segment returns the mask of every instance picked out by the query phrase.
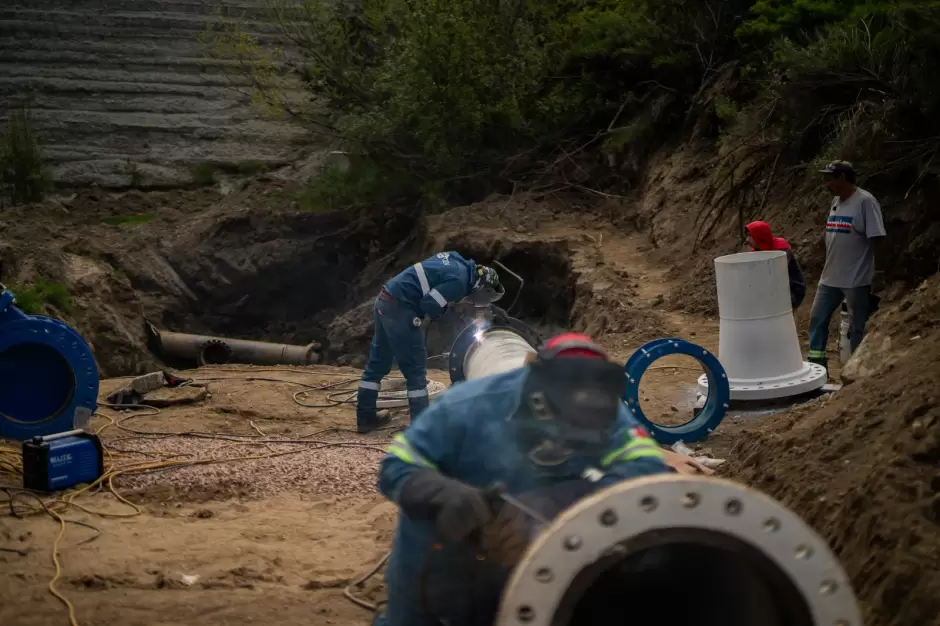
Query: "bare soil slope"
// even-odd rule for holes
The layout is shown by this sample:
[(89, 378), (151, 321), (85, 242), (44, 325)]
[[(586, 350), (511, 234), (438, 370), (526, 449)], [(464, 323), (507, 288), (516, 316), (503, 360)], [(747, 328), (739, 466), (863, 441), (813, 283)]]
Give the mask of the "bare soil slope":
[(866, 609), (867, 624), (889, 626), (940, 624), (940, 426), (940, 278), (933, 278), (878, 318), (854, 359), (875, 365), (824, 403), (793, 411), (757, 428), (744, 428), (726, 473), (784, 501), (827, 538), (841, 558)]

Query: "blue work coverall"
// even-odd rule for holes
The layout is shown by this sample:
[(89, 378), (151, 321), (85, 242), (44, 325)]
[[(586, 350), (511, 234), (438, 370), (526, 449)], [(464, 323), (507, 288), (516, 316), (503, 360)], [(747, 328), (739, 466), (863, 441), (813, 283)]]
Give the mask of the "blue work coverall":
[(460, 301), (472, 292), (477, 278), (477, 265), (454, 251), (440, 253), (410, 267), (390, 280), (376, 300), (373, 313), (374, 333), (370, 349), (370, 357), (359, 385), (357, 405), (357, 427), (367, 429), (376, 423), (376, 403), (382, 379), (390, 372), (394, 358), (406, 380), (408, 401), (412, 422), (429, 403), (426, 374), (427, 356), (424, 333), (420, 327), (422, 318), (438, 319), (444, 314), (449, 303)]
[[(593, 490), (636, 477), (671, 472), (658, 445), (641, 430), (622, 404), (609, 446), (605, 453), (571, 458), (561, 466), (552, 467), (550, 476), (542, 473), (528, 459), (526, 453), (514, 442), (515, 422), (507, 419), (517, 412), (528, 368), (464, 382), (448, 390), (406, 431), (396, 436), (380, 466), (379, 491), (398, 504), (402, 488), (412, 473), (427, 468), (483, 490), (497, 482), (503, 483), (507, 493), (518, 496), (554, 485), (570, 484), (591, 467), (602, 473)], [(437, 623), (425, 613), (426, 603), (432, 604), (435, 617), (444, 619), (452, 626), (462, 626), (471, 622), (466, 613), (475, 612), (491, 624), (508, 570), (484, 598), (469, 598), (466, 564), (478, 563), (473, 546), (438, 542), (434, 521), (413, 520), (401, 511), (386, 574), (388, 599), (384, 614), (377, 616), (373, 626), (433, 626)], [(421, 573), (429, 554), (433, 555), (434, 570)]]

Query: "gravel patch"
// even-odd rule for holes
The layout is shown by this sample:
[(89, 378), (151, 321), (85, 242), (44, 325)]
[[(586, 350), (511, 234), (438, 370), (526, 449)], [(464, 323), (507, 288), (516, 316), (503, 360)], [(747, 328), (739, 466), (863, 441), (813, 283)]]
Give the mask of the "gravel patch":
[(124, 452), (115, 459), (117, 468), (123, 469), (144, 463), (153, 463), (161, 460), (190, 461), (205, 459), (223, 460), (243, 457), (288, 453), (268, 458), (213, 463), (166, 468), (123, 474), (115, 479), (115, 486), (123, 490), (144, 491), (157, 487), (172, 487), (177, 493), (184, 494), (188, 491), (209, 492), (236, 492), (262, 497), (288, 491), (328, 496), (375, 495), (379, 463), (384, 455), (385, 442), (336, 440), (363, 447), (319, 446), (312, 444), (278, 444), (276, 439), (264, 439), (264, 445), (246, 438), (244, 442), (171, 436), (166, 438), (125, 440), (115, 443), (112, 449)]

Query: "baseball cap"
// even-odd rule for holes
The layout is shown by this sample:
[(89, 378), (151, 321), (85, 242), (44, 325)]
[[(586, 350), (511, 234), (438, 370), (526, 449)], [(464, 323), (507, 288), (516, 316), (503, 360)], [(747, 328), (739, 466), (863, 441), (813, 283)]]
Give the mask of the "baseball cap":
[(850, 162), (838, 160), (829, 163), (822, 169), (818, 170), (819, 173), (830, 174), (848, 173), (855, 174), (854, 166)]

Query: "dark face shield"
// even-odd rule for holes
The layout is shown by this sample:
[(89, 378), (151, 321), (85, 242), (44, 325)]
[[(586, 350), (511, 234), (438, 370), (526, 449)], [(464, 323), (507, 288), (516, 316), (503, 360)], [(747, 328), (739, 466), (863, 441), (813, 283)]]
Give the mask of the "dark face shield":
[(534, 464), (545, 466), (559, 465), (572, 456), (603, 451), (609, 444), (616, 421), (626, 384), (625, 373), (620, 366), (601, 359), (575, 358), (559, 358), (532, 363), (524, 387), (519, 410), (513, 418), (520, 438), (519, 443)]

